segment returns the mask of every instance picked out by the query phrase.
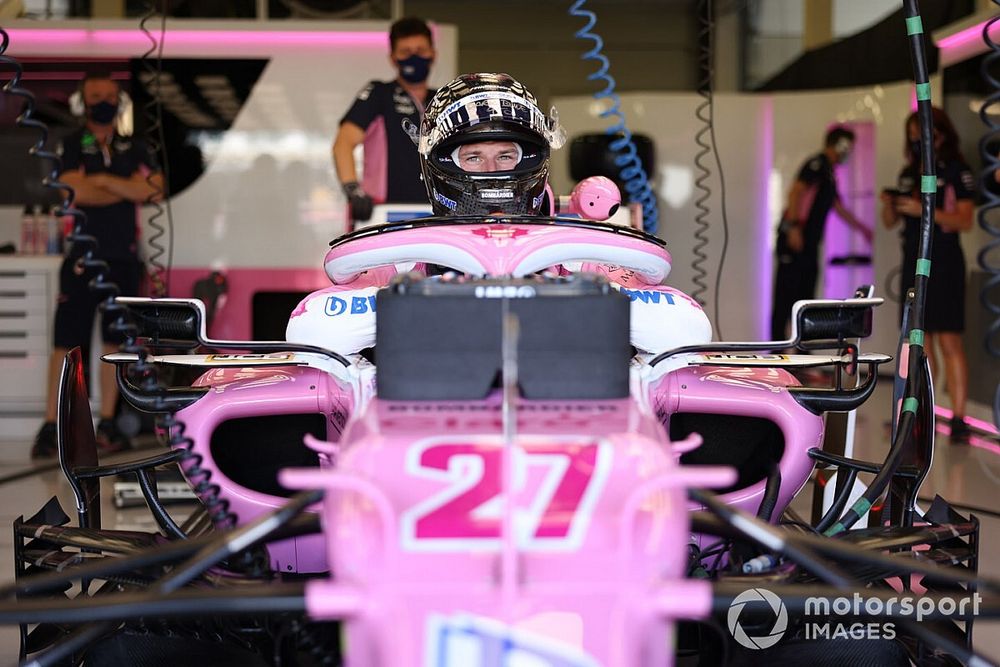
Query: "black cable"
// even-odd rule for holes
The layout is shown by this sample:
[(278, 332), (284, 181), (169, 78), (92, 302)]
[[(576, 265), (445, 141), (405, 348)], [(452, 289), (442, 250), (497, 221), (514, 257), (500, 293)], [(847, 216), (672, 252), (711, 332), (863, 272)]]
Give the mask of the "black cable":
[[(146, 569), (182, 560), (189, 557), (219, 538), (218, 534), (208, 534), (198, 537), (167, 542), (125, 557), (106, 558), (60, 572), (54, 571), (26, 577), (0, 588), (0, 599), (16, 595), (29, 596), (60, 590), (79, 579), (109, 579), (116, 574)], [(297, 517), (273, 533), (273, 539), (285, 539), (303, 535), (320, 533), (319, 515), (305, 514)]]
[[(148, 362), (148, 351), (136, 342), (135, 329), (133, 325), (126, 334), (126, 345), (122, 350), (136, 355), (137, 361), (130, 369), (129, 375), (143, 391), (156, 396), (155, 407), (160, 416), (159, 425), (168, 436), (168, 446), (183, 451), (179, 465), (216, 527), (227, 528), (237, 525), (237, 517), (229, 508), (229, 502), (221, 497), (221, 488), (211, 481), (212, 471), (202, 466), (204, 458), (194, 451), (194, 441), (185, 435), (186, 427), (177, 417), (166, 400), (166, 389), (161, 386), (155, 365)], [(148, 129), (150, 137), (154, 128), (158, 131), (164, 162), (164, 183), (168, 178), (168, 164), (162, 124), (162, 106), (160, 102), (160, 77), (162, 73), (162, 51), (166, 21), (165, 11), (161, 19), (161, 36), (158, 42), (144, 25), (155, 13), (155, 5), (148, 3), (149, 10), (140, 23), (140, 28), (151, 41), (151, 47), (143, 56), (143, 63), (148, 75), (156, 82), (152, 87), (155, 93), (151, 93), (153, 100), (145, 106), (147, 111), (154, 107), (156, 112)], [(163, 209), (156, 204), (158, 211), (149, 222), (158, 230), (157, 239), (162, 235), (163, 226), (153, 223)], [(162, 246), (154, 245), (152, 237), (149, 244), (158, 249), (150, 259), (150, 263), (154, 264), (162, 254)], [(168, 197), (166, 210), (171, 231), (171, 263), (173, 225), (170, 205)], [(154, 70), (148, 62), (148, 56), (157, 50), (158, 67)]]
[[(227, 558), (247, 550), (259, 544), (310, 506), (321, 500), (324, 495), (322, 491), (305, 491), (297, 494), (281, 507), (239, 528), (215, 537), (183, 563), (178, 566), (154, 587), (156, 594), (165, 595), (175, 592)], [(53, 667), (63, 659), (76, 653), (101, 636), (114, 632), (120, 619), (109, 619), (89, 626), (86, 630), (72, 634), (24, 666)]]
[(277, 583), (264, 587), (237, 587), (221, 589), (194, 588), (184, 589), (166, 596), (147, 593), (132, 593), (75, 598), (71, 600), (33, 599), (0, 602), (0, 624), (43, 623), (70, 624), (80, 623), (82, 618), (88, 623), (129, 620), (139, 617), (178, 618), (206, 618), (225, 615), (262, 615), (284, 613), (302, 614), (306, 612), (304, 584)]
[[(808, 547), (796, 545), (795, 541), (819, 543), (839, 543), (836, 539), (799, 536), (787, 540), (779, 530), (760, 520), (723, 503), (711, 492), (689, 489), (690, 498), (703, 505), (751, 540), (775, 552), (780, 553), (834, 587), (826, 592), (826, 597), (843, 599), (844, 589), (856, 587), (857, 583), (831, 564), (821, 561)], [(956, 653), (969, 664), (978, 666), (989, 664), (964, 647), (960, 648), (949, 638), (925, 626), (919, 629), (919, 637), (935, 647), (942, 647), (946, 650), (959, 649)], [(814, 593), (803, 597), (802, 591), (806, 586), (795, 586), (792, 590), (795, 596), (791, 603), (784, 592), (769, 584), (767, 590), (778, 595), (787, 611), (800, 614), (809, 611), (810, 600), (824, 595)], [(714, 587), (713, 606), (715, 612), (728, 614), (735, 597), (721, 594), (725, 586), (717, 583)], [(987, 599), (987, 613), (983, 614), (978, 602), (974, 606), (969, 618), (1000, 616), (1000, 598)], [(879, 592), (865, 590), (866, 600), (880, 597)], [(915, 624), (903, 621), (902, 626), (912, 629)], [(933, 595), (921, 595), (921, 600), (938, 597)], [(952, 594), (939, 596), (953, 602)], [(887, 607), (884, 616), (891, 616), (893, 611)], [(898, 595), (894, 590), (891, 595), (883, 595), (895, 599)], [(940, 579), (940, 574), (933, 573), (934, 579)], [(855, 547), (848, 552), (861, 551)], [(935, 611), (941, 607), (935, 604)], [(880, 611), (879, 618), (884, 617)]]
[[(998, 187), (996, 176), (1000, 171), (1000, 158), (997, 154), (996, 140), (1000, 140), (1000, 125), (991, 118), (990, 108), (1000, 103), (1000, 80), (989, 71), (1000, 63), (1000, 45), (990, 37), (990, 30), (1000, 18), (998, 14), (983, 26), (983, 39), (989, 50), (981, 65), (981, 76), (993, 91), (980, 107), (979, 116), (989, 130), (980, 138), (979, 147), (984, 166), (981, 179), (983, 202), (977, 213), (978, 224), (985, 233), (993, 238), (980, 249), (977, 257), (978, 263), (988, 277), (980, 292), (980, 300), (983, 306), (993, 318), (984, 336), (984, 343), (988, 352), (995, 357), (1000, 357), (1000, 294), (990, 295), (1000, 289), (1000, 219), (996, 214), (1000, 208), (1000, 198), (994, 190)], [(998, 383), (994, 396), (993, 407), (994, 424), (1000, 426), (1000, 383)], [(1000, 5), (1000, 0), (994, 0), (995, 4)]]
[[(163, 123), (161, 89), (166, 11), (161, 13), (160, 35), (158, 40), (146, 27), (146, 23), (158, 13), (155, 3), (148, 0), (146, 4), (147, 11), (140, 21), (139, 27), (150, 42), (150, 48), (140, 56), (145, 76), (141, 82), (150, 98), (143, 106), (143, 116), (145, 120), (144, 134), (148, 149), (160, 159), (164, 185), (160, 187), (149, 173), (145, 182), (154, 190), (146, 203), (154, 207), (155, 211), (148, 221), (154, 231), (147, 242), (153, 251), (148, 258), (151, 268), (150, 274), (153, 296), (163, 297), (169, 295), (170, 268), (172, 264), (173, 240), (173, 225), (169, 194), (169, 167)], [(170, 234), (168, 238), (169, 250), (167, 267), (159, 260), (168, 251), (159, 240), (168, 232), (160, 222), (160, 218), (166, 214)], [(150, 56), (156, 53), (156, 66), (150, 65)]]
[(712, 149), (720, 184), (720, 209), (723, 233), (723, 242), (716, 274), (714, 289), (714, 316), (715, 328), (718, 340), (724, 340), (725, 336), (722, 332), (720, 310), (722, 277), (728, 249), (729, 239), (729, 228), (727, 210), (726, 182), (716, 139), (714, 120), (714, 93), (715, 67), (715, 37), (714, 18), (711, 12), (711, 6), (712, 0), (706, 0), (708, 7), (708, 16), (709, 60), (710, 66), (708, 95), (709, 113), (709, 124)]
[(786, 531), (782, 531), (762, 521), (728, 506), (717, 498), (713, 493), (698, 489), (688, 489), (689, 496), (696, 502), (701, 504), (749, 539), (772, 552), (781, 553), (804, 568), (832, 584), (841, 588), (850, 588), (854, 582), (836, 566), (820, 559), (807, 549), (801, 547), (785, 535)]
[(779, 467), (776, 463), (772, 465), (765, 482), (764, 494), (757, 512), (758, 518), (764, 521), (770, 522), (777, 502), (781, 486), (781, 476)]
[[(841, 468), (838, 472), (838, 480), (843, 481), (843, 485), (835, 497), (830, 507), (815, 526), (815, 531), (819, 533), (823, 533), (833, 525), (838, 517), (841, 516), (854, 490), (858, 472), (856, 469), (847, 469)], [(846, 475), (847, 479), (843, 480), (839, 475)], [(832, 482), (832, 478), (827, 482), (828, 483)]]
[[(961, 568), (943, 567), (927, 561), (910, 558), (903, 559), (860, 547), (849, 541), (781, 530), (761, 521), (746, 513), (727, 506), (716, 498), (713, 493), (711, 497), (715, 506), (711, 507), (700, 498), (694, 498), (723, 520), (718, 523), (707, 521), (703, 513), (696, 512), (692, 514), (692, 530), (702, 534), (706, 533), (726, 537), (747, 537), (758, 544), (764, 544), (758, 536), (763, 536), (778, 548), (764, 545), (776, 553), (786, 553), (790, 559), (795, 560), (792, 555), (782, 550), (790, 543), (796, 549), (813, 551), (838, 562), (875, 566), (898, 572), (923, 575), (937, 580), (966, 585), (972, 584), (1000, 592), (1000, 580), (986, 578)], [(747, 527), (752, 527), (754, 531), (753, 537), (747, 534)]]
[[(834, 535), (848, 529), (867, 513), (888, 486), (902, 461), (908, 439), (913, 436), (919, 402), (918, 396), (922, 382), (930, 382), (930, 378), (925, 377), (924, 318), (928, 279), (931, 268), (931, 257), (937, 187), (937, 180), (933, 170), (936, 164), (933, 141), (933, 122), (928, 68), (926, 59), (923, 29), (917, 0), (904, 0), (905, 23), (909, 39), (916, 91), (918, 120), (920, 125), (922, 165), (921, 198), (922, 207), (919, 246), (909, 332), (902, 330), (901, 335), (910, 346), (902, 411), (887, 459), (870, 485), (863, 494), (825, 534)], [(902, 369), (897, 369), (897, 375), (902, 377)]]
[[(160, 424), (168, 436), (170, 446), (185, 451), (180, 463), (216, 526), (227, 527), (236, 523), (236, 516), (228, 510), (228, 502), (219, 497), (219, 486), (210, 482), (211, 471), (201, 468), (202, 457), (192, 451), (195, 442), (184, 435), (185, 426), (169, 409), (164, 389), (159, 382), (156, 366), (148, 361), (148, 351), (138, 340), (138, 330), (135, 324), (128, 321), (127, 308), (114, 301), (120, 293), (119, 286), (105, 279), (110, 269), (105, 261), (96, 257), (97, 241), (93, 236), (83, 233), (87, 215), (74, 207), (75, 192), (72, 187), (58, 180), (63, 167), (59, 155), (46, 149), (48, 129), (44, 123), (33, 118), (35, 99), (31, 92), (19, 86), (23, 70), (19, 62), (6, 54), (9, 44), (9, 35), (0, 27), (0, 64), (10, 65), (15, 71), (11, 80), (3, 87), (3, 91), (24, 100), (24, 110), (17, 119), (17, 126), (34, 129), (39, 136), (28, 153), (51, 163), (51, 172), (42, 181), (46, 187), (65, 190), (66, 194), (57, 212), (58, 216), (72, 216), (75, 225), (67, 240), (72, 244), (71, 256), (77, 256), (77, 267), (96, 274), (89, 284), (89, 288), (96, 293), (101, 311), (113, 320), (108, 329), (125, 337), (121, 350), (136, 355), (137, 362), (130, 368), (130, 375), (142, 389), (156, 396), (156, 408), (165, 415)], [(60, 653), (73, 652), (82, 648), (84, 639), (92, 639), (91, 633), (82, 633), (56, 645), (54, 650)], [(98, 621), (103, 619), (88, 617), (87, 621)], [(17, 620), (18, 625), (29, 621)], [(120, 618), (112, 615), (108, 620)], [(39, 659), (48, 660), (42, 655)]]
[(699, 26), (699, 79), (697, 93), (702, 99), (695, 110), (695, 115), (701, 126), (693, 138), (698, 148), (694, 158), (697, 174), (693, 184), (700, 193), (693, 202), (697, 212), (694, 218), (695, 227), (691, 266), (693, 273), (692, 282), (695, 286), (689, 295), (703, 307), (706, 305), (702, 294), (708, 289), (707, 280), (708, 273), (704, 266), (708, 259), (705, 249), (709, 243), (708, 233), (710, 226), (708, 218), (711, 211), (707, 203), (711, 199), (712, 191), (708, 184), (712, 173), (704, 161), (713, 149), (705, 137), (711, 139), (713, 102), (712, 93), (712, 41), (711, 0), (699, 0), (698, 10)]
[(217, 537), (196, 553), (187, 561), (179, 566), (164, 580), (156, 587), (159, 593), (170, 593), (185, 585), (225, 559), (259, 544), (296, 516), (323, 498), (323, 492), (316, 490), (301, 492), (292, 497), (285, 505), (239, 528)]

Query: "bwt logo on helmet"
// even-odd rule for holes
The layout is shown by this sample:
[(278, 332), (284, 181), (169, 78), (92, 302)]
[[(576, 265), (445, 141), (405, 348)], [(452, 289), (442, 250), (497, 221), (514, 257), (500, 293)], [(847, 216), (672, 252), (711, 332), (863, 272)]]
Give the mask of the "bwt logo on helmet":
[(457, 203), (453, 200), (443, 195), (435, 190), (434, 192), (434, 196), (436, 200), (446, 207), (452, 210), (457, 209)]
[(340, 316), (349, 310), (349, 315), (356, 315), (372, 313), (376, 313), (376, 296), (361, 297), (357, 296), (351, 298), (350, 307), (348, 310), (348, 303), (343, 299), (335, 296), (331, 296), (327, 298), (325, 306), (325, 315), (332, 317)]
[[(760, 588), (753, 588), (740, 593), (733, 601), (730, 606), (727, 617), (727, 623), (730, 633), (738, 644), (749, 649), (766, 649), (772, 647), (780, 641), (788, 626), (788, 616), (786, 608), (778, 595), (766, 589)], [(764, 634), (751, 636), (740, 622), (741, 613), (748, 604), (759, 608), (763, 605), (770, 610), (774, 620), (769, 631), (765, 629)]]

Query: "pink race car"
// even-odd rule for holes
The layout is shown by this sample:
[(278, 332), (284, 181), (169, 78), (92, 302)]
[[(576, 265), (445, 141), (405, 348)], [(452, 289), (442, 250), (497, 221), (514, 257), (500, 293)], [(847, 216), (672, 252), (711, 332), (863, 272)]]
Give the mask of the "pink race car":
[[(241, 353), (114, 355), (124, 396), (141, 409), (164, 413), (163, 434), (172, 449), (151, 459), (99, 467), (89, 430), (73, 427), (90, 418), (75, 352), (65, 362), (60, 407), (60, 460), (77, 496), (80, 528), (70, 528), (56, 505), (17, 525), (18, 595), (49, 592), (72, 580), (107, 582), (94, 597), (0, 605), (0, 621), (40, 624), (26, 636), (25, 652), (86, 656), (89, 664), (166, 664), (135, 657), (155, 652), (163, 662), (199, 654), (213, 664), (468, 665), (668, 665), (691, 652), (709, 660), (800, 664), (802, 607), (788, 601), (799, 635), (778, 643), (783, 632), (755, 632), (744, 608), (762, 585), (794, 597), (806, 581), (881, 586), (892, 578), (930, 567), (880, 551), (946, 543), (974, 564), (978, 524), (951, 514), (913, 526), (912, 506), (921, 473), (916, 442), (893, 490), (892, 527), (843, 532), (839, 538), (812, 537), (780, 524), (788, 504), (820, 463), (839, 466), (847, 479), (813, 530), (838, 530), (857, 474), (879, 467), (822, 451), (825, 411), (851, 411), (870, 396), (883, 355), (858, 353), (856, 342), (870, 332), (872, 297), (799, 303), (790, 341), (718, 344), (698, 303), (664, 284), (672, 261), (662, 241), (635, 230), (575, 218), (425, 218), (362, 230), (334, 240), (324, 262), (332, 285), (305, 298), (290, 316), (286, 342), (209, 340), (199, 301), (124, 299), (142, 341), (155, 348), (197, 345)], [(98, 476), (135, 471), (161, 532), (147, 535), (100, 529)], [(156, 493), (151, 467), (177, 462), (204, 507), (182, 525), (174, 521)], [(882, 664), (901, 664), (923, 646), (883, 639), (867, 648)], [(836, 387), (803, 387), (790, 371), (820, 364), (836, 369)], [(152, 368), (196, 370), (194, 382), (158, 389)], [(705, 635), (714, 614), (728, 609), (729, 636)], [(847, 579), (816, 554), (855, 561)], [(830, 637), (807, 648), (835, 657), (844, 646)], [(773, 355), (770, 349), (797, 346), (831, 354)], [(63, 631), (66, 622), (99, 621), (87, 630)], [(863, 365), (868, 373), (848, 388), (842, 381)], [(813, 594), (835, 596), (839, 589), (813, 587)], [(775, 629), (782, 616), (765, 605)]]
[[(71, 354), (64, 373), (61, 407), (61, 462), (77, 494), (81, 529), (59, 526), (55, 507), (18, 525), (19, 593), (44, 591), (73, 577), (148, 586), (153, 593), (101, 595), (44, 613), (21, 602), (6, 618), (20, 622), (73, 618), (91, 623), (65, 636), (43, 622), (27, 637), (26, 650), (83, 650), (95, 663), (148, 650), (157, 622), (176, 636), (177, 626), (162, 616), (212, 617), (217, 640), (205, 649), (204, 631), (176, 650), (280, 665), (322, 660), (357, 665), (670, 665), (686, 647), (705, 657), (725, 646), (728, 659), (749, 644), (778, 664), (795, 639), (771, 646), (738, 624), (724, 640), (703, 636), (704, 625), (676, 625), (684, 619), (704, 622), (724, 603), (744, 608), (746, 592), (834, 576), (804, 554), (816, 549), (837, 556), (867, 552), (857, 586), (913, 571), (914, 563), (875, 553), (884, 548), (958, 540), (975, 557), (975, 521), (845, 532), (841, 539), (804, 536), (777, 524), (820, 460), (863, 471), (866, 464), (822, 453), (824, 410), (850, 411), (870, 395), (883, 355), (858, 353), (853, 341), (867, 334), (874, 298), (798, 303), (792, 341), (715, 344), (705, 315), (693, 299), (663, 284), (672, 261), (661, 240), (627, 228), (583, 220), (507, 217), (492, 219), (426, 219), (361, 230), (334, 241), (324, 263), (333, 285), (308, 296), (290, 316), (287, 342), (212, 341), (204, 333), (204, 310), (197, 301), (124, 299), (148, 345), (174, 347), (186, 339), (211, 348), (243, 349), (239, 354), (113, 355), (126, 397), (142, 409), (164, 412), (169, 453), (127, 464), (98, 467), (93, 444), (70, 425), (90, 415)], [(162, 533), (139, 535), (100, 529), (98, 475), (137, 471)], [(177, 461), (205, 507), (182, 526), (175, 523), (156, 495), (150, 468)], [(832, 365), (840, 375), (867, 365), (867, 376), (854, 387), (803, 388), (789, 369), (816, 364)], [(147, 382), (150, 367), (194, 367), (201, 374), (191, 384), (162, 391)], [(882, 640), (871, 650), (886, 664), (905, 655), (902, 642)], [(833, 348), (833, 355), (770, 355), (768, 347)], [(820, 521), (829, 526), (845, 512), (845, 491)], [(74, 546), (105, 553), (106, 558), (71, 552)], [(824, 653), (837, 655), (835, 638), (821, 643)], [(151, 616), (148, 620), (119, 627), (118, 619)], [(250, 613), (256, 622), (220, 619)]]

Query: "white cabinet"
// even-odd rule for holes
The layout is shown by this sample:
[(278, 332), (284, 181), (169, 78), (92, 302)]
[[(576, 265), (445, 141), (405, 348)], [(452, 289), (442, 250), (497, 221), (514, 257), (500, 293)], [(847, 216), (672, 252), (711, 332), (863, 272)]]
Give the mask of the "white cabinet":
[(61, 256), (34, 256), (0, 255), (0, 439), (31, 439), (43, 420), (47, 393), (47, 377), (49, 357), (52, 349), (52, 327), (58, 289)]

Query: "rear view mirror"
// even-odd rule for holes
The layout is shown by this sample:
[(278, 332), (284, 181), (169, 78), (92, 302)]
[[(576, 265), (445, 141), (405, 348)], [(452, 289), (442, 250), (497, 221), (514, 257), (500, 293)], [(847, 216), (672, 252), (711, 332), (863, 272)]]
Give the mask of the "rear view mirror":
[(138, 329), (138, 335), (146, 344), (157, 347), (194, 348), (199, 345), (205, 319), (204, 305), (199, 301), (192, 299), (150, 299), (134, 297), (119, 297), (116, 301), (126, 306), (132, 322)]
[(869, 299), (854, 299), (829, 302), (820, 301), (802, 302), (796, 313), (798, 340), (797, 346), (801, 349), (827, 349), (839, 347), (847, 340), (865, 338), (871, 335), (873, 322), (873, 305)]

